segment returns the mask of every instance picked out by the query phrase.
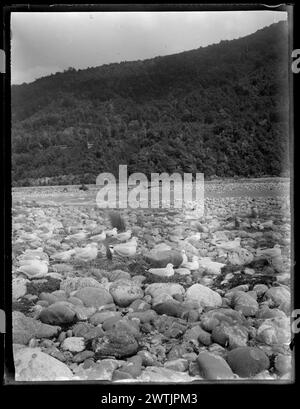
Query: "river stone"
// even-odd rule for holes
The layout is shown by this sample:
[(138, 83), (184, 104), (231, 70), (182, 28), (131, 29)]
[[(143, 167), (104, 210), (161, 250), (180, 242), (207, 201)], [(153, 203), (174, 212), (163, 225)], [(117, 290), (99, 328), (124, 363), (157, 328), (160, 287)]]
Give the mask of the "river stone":
[(154, 249), (145, 255), (146, 260), (150, 263), (151, 267), (158, 268), (163, 268), (167, 266), (167, 264), (172, 263), (175, 268), (180, 266), (183, 260), (181, 253), (179, 251), (175, 250), (158, 251)]
[(137, 299), (130, 304), (129, 308), (134, 312), (138, 312), (145, 311), (151, 309), (151, 305), (145, 301), (141, 299)]
[(246, 317), (250, 316), (254, 316), (257, 312), (259, 308), (259, 306), (257, 302), (252, 296), (247, 293), (241, 291), (237, 291), (233, 293), (232, 302), (232, 306), (233, 304), (235, 310), (240, 312)]
[(149, 310), (137, 312), (128, 313), (127, 316), (128, 319), (132, 319), (135, 318), (139, 319), (141, 323), (148, 323), (153, 322), (157, 317), (157, 313), (153, 310), (151, 309)]
[(113, 359), (100, 359), (102, 360), (92, 364), (89, 368), (82, 368), (76, 373), (76, 377), (80, 380), (98, 380), (111, 381), (114, 372), (119, 366), (118, 360)]
[(108, 291), (101, 287), (84, 287), (77, 291), (74, 295), (78, 298), (82, 300), (85, 306), (90, 307), (94, 307), (98, 308), (104, 305), (109, 304), (113, 302), (113, 299), (111, 295)]
[(188, 301), (193, 301), (197, 302), (200, 307), (207, 307), (216, 308), (221, 306), (222, 304), (222, 299), (220, 295), (216, 292), (205, 286), (200, 284), (195, 284), (193, 285), (187, 289), (186, 293), (185, 298)]
[(91, 277), (70, 277), (61, 282), (60, 286), (60, 290), (63, 290), (69, 295), (73, 292), (82, 288), (87, 287), (102, 287), (100, 283), (98, 281)]
[(76, 315), (75, 311), (70, 307), (71, 304), (61, 301), (53, 304), (41, 311), (39, 318), (43, 323), (54, 325), (69, 324), (74, 322)]
[(200, 352), (197, 358), (197, 362), (199, 367), (200, 373), (204, 379), (210, 380), (233, 379), (234, 375), (230, 367), (227, 363), (221, 356), (215, 355), (209, 352)]
[(76, 363), (80, 363), (85, 361), (86, 359), (93, 358), (95, 354), (94, 353), (93, 351), (85, 350), (81, 352), (80, 352), (73, 356), (72, 361)]
[(43, 352), (38, 348), (22, 348), (14, 352), (15, 376), (16, 381), (49, 381), (72, 380), (73, 374), (67, 365), (47, 354)]
[(266, 319), (259, 327), (257, 331), (257, 335), (256, 337), (258, 341), (269, 345), (286, 344), (290, 344), (291, 334), (291, 330), (290, 319), (287, 317), (278, 317), (274, 318)]
[(17, 277), (12, 280), (12, 294), (13, 300), (16, 300), (24, 296), (27, 292), (27, 283), (31, 281), (29, 280), (21, 277)]
[(282, 376), (288, 373), (291, 373), (292, 369), (292, 357), (289, 355), (284, 355), (281, 354), (277, 355), (274, 362), (274, 366), (278, 374)]
[(176, 371), (165, 368), (153, 366), (147, 366), (142, 373), (136, 380), (142, 382), (147, 382), (156, 383), (160, 382), (173, 383), (184, 383), (191, 382), (200, 378), (190, 376), (186, 373)]
[(60, 346), (62, 350), (69, 351), (74, 353), (78, 353), (84, 351), (85, 349), (85, 345), (84, 338), (82, 337), (68, 337), (62, 342)]
[(89, 318), (89, 322), (94, 325), (97, 325), (102, 324), (108, 319), (112, 318), (117, 317), (121, 318), (121, 314), (120, 312), (112, 311), (100, 311), (102, 312), (97, 312), (94, 314)]
[(157, 313), (161, 315), (165, 314), (170, 316), (177, 317), (182, 317), (186, 310), (182, 305), (181, 303), (173, 299), (162, 303), (160, 303), (153, 305), (153, 310)]
[(228, 262), (233, 265), (237, 265), (241, 266), (245, 264), (248, 264), (252, 262), (254, 258), (253, 254), (249, 251), (243, 248), (238, 248), (240, 249), (236, 249), (234, 252), (230, 252), (228, 255)]
[(278, 287), (272, 287), (267, 290), (265, 294), (265, 299), (270, 299), (275, 307), (279, 307), (282, 303), (290, 303), (291, 301), (291, 296), (290, 292), (287, 288), (280, 286)]
[(93, 349), (97, 358), (100, 359), (105, 357), (112, 356), (119, 358), (128, 357), (136, 354), (138, 350), (138, 344), (134, 336), (124, 331), (123, 332), (112, 330), (108, 330), (110, 331), (106, 331), (103, 337), (93, 340)]
[(57, 336), (61, 329), (59, 326), (55, 326), (46, 324), (32, 318), (26, 316), (22, 313), (18, 311), (14, 311), (12, 314), (13, 341), (14, 343), (27, 345), (31, 339), (36, 338), (51, 338)]
[(142, 371), (142, 364), (143, 360), (141, 356), (137, 355), (136, 355), (126, 359), (128, 360), (118, 369), (123, 372), (128, 373), (134, 378), (139, 377)]
[(135, 300), (142, 298), (144, 294), (142, 289), (137, 284), (130, 280), (121, 279), (116, 281), (111, 285), (109, 290), (116, 304), (122, 307), (127, 307)]
[(179, 284), (175, 283), (154, 283), (149, 285), (148, 285), (145, 291), (146, 296), (147, 295), (149, 294), (153, 297), (151, 298), (156, 298), (161, 295), (168, 295), (172, 297), (177, 296), (184, 295), (185, 292), (184, 287)]
[(180, 359), (170, 360), (165, 362), (164, 365), (165, 368), (180, 372), (184, 372), (188, 369), (189, 365), (189, 363), (187, 359), (179, 358)]
[(270, 365), (269, 359), (265, 353), (261, 349), (254, 347), (239, 347), (234, 349), (228, 353), (227, 357), (227, 361), (233, 372), (242, 377), (250, 377), (255, 375), (263, 371), (268, 369)]
[(231, 349), (242, 346), (246, 346), (248, 341), (249, 337), (248, 329), (242, 325), (237, 323), (235, 324), (230, 324), (227, 322), (220, 322), (219, 325), (214, 328), (212, 332), (212, 340), (222, 346), (227, 346)]

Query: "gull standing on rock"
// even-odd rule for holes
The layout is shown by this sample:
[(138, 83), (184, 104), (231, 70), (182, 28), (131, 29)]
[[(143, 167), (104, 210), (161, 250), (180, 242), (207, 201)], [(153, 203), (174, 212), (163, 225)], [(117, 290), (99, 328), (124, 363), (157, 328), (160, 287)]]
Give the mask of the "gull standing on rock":
[(172, 263), (170, 263), (164, 268), (150, 268), (148, 271), (148, 272), (157, 276), (164, 277), (170, 277), (174, 275), (174, 271), (173, 267), (174, 267)]

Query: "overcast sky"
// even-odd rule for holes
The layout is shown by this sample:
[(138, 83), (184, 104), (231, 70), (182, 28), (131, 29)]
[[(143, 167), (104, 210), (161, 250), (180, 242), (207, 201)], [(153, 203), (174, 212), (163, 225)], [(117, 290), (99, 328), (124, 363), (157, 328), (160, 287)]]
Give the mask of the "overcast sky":
[(236, 11), (232, 12), (98, 12), (40, 13), (27, 12), (23, 13), (14, 12), (11, 16), (11, 29), (12, 33), (11, 50), (11, 76), (13, 85), (25, 82), (31, 82), (40, 77), (72, 67), (81, 69), (114, 62), (129, 61), (176, 53), (227, 40), (243, 37), (271, 24), (287, 18), (287, 13), (271, 11)]

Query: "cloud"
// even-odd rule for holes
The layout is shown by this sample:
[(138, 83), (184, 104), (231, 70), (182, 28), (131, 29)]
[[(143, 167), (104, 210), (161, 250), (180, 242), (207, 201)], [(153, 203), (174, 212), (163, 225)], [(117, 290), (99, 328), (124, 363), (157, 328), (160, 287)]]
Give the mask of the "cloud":
[(270, 11), (238, 11), (236, 12), (76, 12), (48, 13), (16, 12), (12, 13), (11, 27), (12, 31), (11, 54), (11, 65), (12, 83), (31, 82), (36, 78), (63, 70), (71, 66), (82, 69), (90, 66), (98, 66), (107, 63), (151, 58), (160, 55), (166, 55), (196, 48), (228, 39), (238, 38), (254, 32), (263, 27), (287, 18), (287, 13)]

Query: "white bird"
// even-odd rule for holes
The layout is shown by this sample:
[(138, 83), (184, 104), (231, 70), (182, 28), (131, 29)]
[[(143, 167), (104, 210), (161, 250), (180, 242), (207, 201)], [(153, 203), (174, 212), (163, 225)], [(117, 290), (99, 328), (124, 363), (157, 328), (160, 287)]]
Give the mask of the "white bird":
[(48, 262), (49, 260), (48, 254), (44, 253), (43, 248), (40, 247), (36, 249), (26, 249), (24, 253), (21, 254), (18, 258), (19, 263), (22, 264), (28, 264), (28, 261), (37, 260), (43, 260)]
[(174, 271), (173, 266), (174, 268), (173, 264), (169, 263), (165, 268), (150, 268), (148, 271), (148, 272), (157, 276), (164, 277), (170, 277), (174, 275)]
[(256, 256), (260, 257), (263, 256), (271, 258), (276, 258), (281, 256), (281, 249), (279, 245), (278, 244), (273, 247), (274, 248), (261, 249), (257, 249), (256, 254)]
[(199, 261), (198, 256), (193, 256), (191, 262), (187, 261), (185, 261), (179, 266), (181, 267), (189, 269), (191, 271), (198, 270), (199, 268)]
[(115, 237), (117, 240), (122, 242), (127, 241), (131, 238), (132, 232), (131, 230), (127, 230), (126, 232), (118, 233)]
[(110, 245), (109, 248), (111, 253), (113, 254), (115, 253), (120, 256), (125, 257), (132, 257), (136, 254), (137, 246), (137, 238), (135, 237), (134, 236), (131, 240), (126, 243), (122, 243), (114, 245)]
[(88, 244), (86, 247), (82, 248), (76, 248), (74, 249), (75, 253), (74, 254), (74, 258), (79, 261), (83, 261), (85, 262), (94, 260), (97, 257), (98, 253), (98, 244), (93, 242), (93, 243)]
[(188, 262), (188, 258), (186, 254), (186, 251), (183, 249), (181, 252), (181, 253), (183, 260), (180, 266), (183, 266), (181, 265)]
[(30, 278), (32, 277), (39, 278), (44, 276), (47, 275), (48, 271), (48, 264), (46, 261), (42, 260), (28, 260), (27, 259), (28, 263), (21, 265), (17, 270), (17, 271), (22, 273), (26, 275), (26, 276)]
[(51, 255), (50, 258), (54, 260), (55, 261), (69, 261), (74, 254), (75, 254), (75, 250), (73, 249), (65, 251), (61, 252), (58, 252)]

